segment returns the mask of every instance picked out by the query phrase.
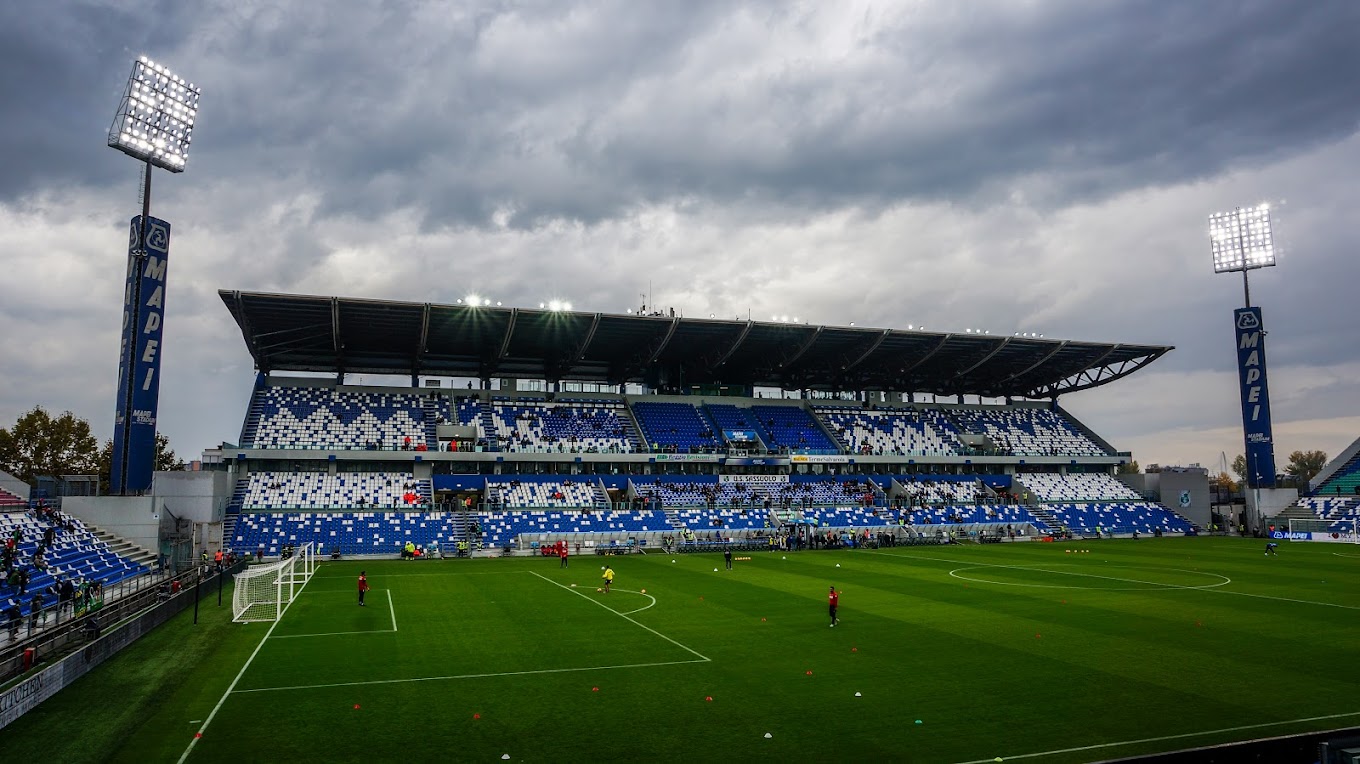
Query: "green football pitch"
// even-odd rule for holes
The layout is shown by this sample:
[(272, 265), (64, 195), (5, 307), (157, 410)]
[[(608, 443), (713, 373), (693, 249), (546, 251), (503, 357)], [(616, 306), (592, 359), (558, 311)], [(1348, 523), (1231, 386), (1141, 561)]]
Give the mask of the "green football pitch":
[[(1343, 545), (1288, 543), (1272, 558), (1256, 540), (1197, 538), (752, 554), (726, 571), (720, 555), (573, 556), (567, 569), (550, 559), (324, 562), (278, 623), (232, 624), (228, 607), (206, 599), (198, 627), (182, 614), (0, 734), (0, 748), (25, 760), (221, 761), (314, 759), (322, 761), (501, 760), (901, 760), (917, 762), (1088, 761), (1360, 724), (1360, 548)], [(826, 594), (830, 585), (842, 591), (839, 625), (830, 628)], [(363, 568), (372, 586), (366, 607), (356, 605), (356, 577)], [(613, 593), (597, 592), (605, 561), (618, 572)]]

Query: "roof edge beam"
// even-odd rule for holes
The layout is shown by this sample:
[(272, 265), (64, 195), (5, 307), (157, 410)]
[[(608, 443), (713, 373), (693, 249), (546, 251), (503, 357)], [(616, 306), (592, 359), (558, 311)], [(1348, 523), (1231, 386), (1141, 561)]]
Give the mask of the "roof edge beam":
[(516, 325), (519, 312), (519, 308), (511, 308), (510, 313), (505, 332), (501, 342), (497, 356), (498, 361), (502, 360), (507, 356), (511, 341)]
[(572, 355), (572, 361), (579, 361), (584, 359), (586, 353), (596, 334), (602, 319), (602, 313), (595, 312), (591, 325), (586, 335), (578, 347)]
[(656, 361), (672, 339), (678, 328), (681, 318), (677, 317), (672, 320), (671, 325), (665, 336), (659, 345), (647, 361), (648, 366)]
[(1011, 338), (1007, 337), (993, 350), (975, 364), (955, 374), (955, 377), (961, 377), (975, 370), (989, 361), (1010, 343)]
[(854, 368), (866, 360), (872, 354), (877, 350), (892, 332), (891, 328), (883, 331), (875, 341), (857, 358), (848, 365), (843, 367), (843, 371), (848, 371)]
[(744, 342), (750, 333), (754, 325), (754, 321), (748, 321), (745, 326), (731, 346), (713, 363), (711, 364), (711, 368), (716, 368), (724, 364), (736, 351)]

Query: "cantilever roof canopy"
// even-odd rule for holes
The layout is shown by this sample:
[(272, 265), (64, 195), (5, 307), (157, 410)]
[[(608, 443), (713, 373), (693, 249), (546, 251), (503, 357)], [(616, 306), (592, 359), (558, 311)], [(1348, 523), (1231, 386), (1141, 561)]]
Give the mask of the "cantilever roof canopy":
[(548, 379), (620, 384), (634, 381), (658, 387), (715, 383), (788, 389), (871, 390), (1043, 398), (1102, 385), (1130, 374), (1173, 349), (1169, 346), (1131, 345), (1035, 338), (711, 319), (631, 315), (223, 291), (218, 293), (238, 324), (259, 370)]

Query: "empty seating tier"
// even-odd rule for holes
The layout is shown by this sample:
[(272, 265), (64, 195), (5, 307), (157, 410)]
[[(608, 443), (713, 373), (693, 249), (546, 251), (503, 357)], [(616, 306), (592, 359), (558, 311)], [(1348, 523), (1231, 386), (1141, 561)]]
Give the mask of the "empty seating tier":
[(485, 497), (487, 505), (510, 508), (546, 508), (551, 507), (572, 508), (589, 508), (596, 505), (597, 497), (592, 483), (579, 481), (550, 479), (517, 478), (504, 481), (487, 481)]
[(957, 430), (938, 412), (929, 410), (895, 409), (870, 410), (841, 407), (817, 407), (818, 414), (841, 440), (848, 452), (855, 454), (872, 454), (934, 456), (958, 455), (956, 436)]
[(1166, 533), (1185, 533), (1192, 529), (1189, 522), (1161, 506), (1145, 502), (1125, 503), (1052, 504), (1045, 507), (1074, 532), (1082, 534), (1094, 534), (1098, 530), (1109, 533), (1153, 533), (1156, 529)]
[(1029, 408), (993, 408), (989, 409), (957, 409), (949, 411), (952, 417), (966, 432), (988, 436), (997, 452), (1019, 456), (1104, 456), (1108, 453), (1056, 412), (1047, 409)]
[(256, 472), (249, 476), (242, 505), (243, 509), (318, 509), (375, 508), (413, 508), (427, 503), (426, 487), (410, 473), (390, 472), (347, 472), (332, 475), (324, 472)]
[(632, 409), (646, 438), (654, 450), (681, 453), (719, 452), (723, 449), (720, 434), (715, 432), (714, 427), (696, 406), (686, 403), (656, 402), (644, 401), (632, 403)]
[(1143, 501), (1143, 496), (1106, 473), (1079, 473), (1064, 475), (1057, 473), (1025, 473), (1016, 476), (1017, 480), (1032, 491), (1037, 499), (1042, 502)]
[(401, 393), (366, 393), (307, 387), (267, 387), (257, 393), (258, 420), (250, 446), (262, 449), (398, 449), (426, 442), (424, 415), (418, 395)]
[(554, 403), (550, 402), (498, 401), (493, 406), (493, 419), (497, 430), (496, 435), (503, 449), (509, 451), (546, 451), (598, 453), (629, 453), (635, 450), (635, 444), (620, 416), (623, 409), (622, 403), (603, 402)]

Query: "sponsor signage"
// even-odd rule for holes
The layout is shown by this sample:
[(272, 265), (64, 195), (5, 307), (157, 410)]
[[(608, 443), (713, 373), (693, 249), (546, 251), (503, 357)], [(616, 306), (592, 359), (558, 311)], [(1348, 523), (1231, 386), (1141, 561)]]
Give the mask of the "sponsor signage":
[(738, 430), (726, 429), (722, 431), (725, 439), (732, 442), (754, 442), (758, 440), (756, 433), (751, 430)]
[(668, 462), (692, 462), (715, 463), (719, 461), (720, 457), (714, 454), (656, 454), (652, 460), (657, 463)]
[(1357, 535), (1349, 533), (1324, 532), (1275, 531), (1270, 534), (1272, 539), (1283, 540), (1334, 543), (1344, 543), (1355, 544), (1359, 540)]
[(796, 464), (829, 463), (849, 463), (850, 457), (843, 455), (823, 455), (801, 454), (796, 454), (789, 457), (791, 463)]
[(1265, 334), (1260, 307), (1235, 309), (1235, 319), (1238, 363), (1247, 470), (1246, 481), (1249, 488), (1270, 488), (1275, 486), (1275, 465), (1264, 342)]
[[(155, 459), (155, 439), (157, 419), (170, 223), (154, 218), (148, 218), (146, 234), (146, 256), (138, 259), (141, 219), (139, 215), (131, 220), (119, 371), (119, 379), (112, 456), (111, 492), (116, 494), (145, 492), (151, 488)], [(132, 388), (130, 396), (127, 387), (130, 381)], [(134, 372), (127, 374), (129, 364)]]
[(767, 485), (787, 484), (789, 481), (789, 475), (739, 475), (723, 474), (718, 476), (720, 484), (745, 484), (750, 485), (754, 484)]

